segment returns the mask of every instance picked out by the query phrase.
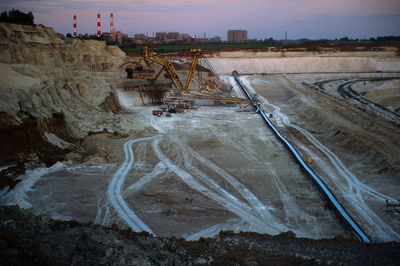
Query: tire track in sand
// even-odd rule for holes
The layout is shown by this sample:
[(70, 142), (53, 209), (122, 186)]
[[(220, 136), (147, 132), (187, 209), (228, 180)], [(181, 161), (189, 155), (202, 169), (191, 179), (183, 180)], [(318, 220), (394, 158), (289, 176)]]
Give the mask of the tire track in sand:
[[(361, 182), (343, 163), (332, 151), (316, 139), (313, 135), (303, 128), (291, 123), (290, 119), (280, 111), (280, 107), (272, 104), (265, 97), (259, 96), (262, 104), (269, 106), (273, 109), (274, 117), (280, 119), (284, 124), (297, 130), (304, 136), (319, 150), (326, 156), (338, 174), (338, 176), (332, 173), (327, 173), (331, 178), (336, 181), (335, 183), (338, 188), (343, 194), (347, 201), (352, 203), (352, 204), (359, 214), (369, 226), (371, 231), (372, 230), (376, 232), (374, 234), (388, 241), (396, 239), (400, 239), (400, 234), (395, 231), (378, 216), (364, 201), (362, 193), (366, 193), (380, 200), (390, 199), (393, 200), (394, 198), (379, 192), (367, 185)], [(251, 84), (248, 77), (244, 77), (243, 82), (247, 87), (251, 93), (256, 93)]]
[[(269, 233), (279, 233), (283, 231), (282, 228), (277, 228), (275, 224), (271, 224), (269, 220), (260, 219), (258, 214), (253, 213), (253, 208), (249, 206), (235, 197), (199, 170), (195, 168), (190, 169), (194, 175), (190, 174), (186, 171), (175, 164), (162, 152), (159, 145), (160, 139), (155, 139), (153, 142), (153, 150), (158, 159), (162, 162), (184, 182), (189, 187), (199, 192), (228, 210), (259, 230), (264, 232), (267, 227), (271, 230)], [(206, 186), (202, 185), (200, 181), (204, 183)]]
[(119, 215), (134, 231), (138, 232), (142, 231), (146, 231), (155, 236), (155, 235), (149, 227), (131, 210), (123, 199), (121, 189), (123, 185), (127, 175), (133, 164), (134, 160), (134, 156), (132, 146), (134, 143), (147, 140), (154, 139), (154, 137), (146, 137), (127, 141), (124, 145), (125, 160), (119, 169), (115, 173), (111, 182), (108, 189), (108, 194), (110, 201), (115, 209)]

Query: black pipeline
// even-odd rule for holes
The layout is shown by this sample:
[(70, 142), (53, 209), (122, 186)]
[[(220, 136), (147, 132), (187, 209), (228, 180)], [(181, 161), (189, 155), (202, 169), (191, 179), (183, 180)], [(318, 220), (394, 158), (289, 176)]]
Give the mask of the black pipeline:
[(240, 80), (237, 72), (233, 70), (233, 75), (240, 86), (251, 102), (252, 101), (253, 105), (264, 120), (271, 129), (280, 140), (288, 149), (302, 168), (308, 175), (316, 185), (319, 190), (326, 198), (328, 202), (334, 209), (347, 225), (349, 225), (352, 230), (361, 241), (365, 243), (371, 243), (371, 240), (359, 226), (338, 201), (334, 195), (321, 179), (317, 175), (307, 164), (301, 157), (300, 155), (290, 142), (284, 138), (282, 134), (278, 131), (268, 118), (265, 113), (254, 98), (250, 95), (247, 89)]

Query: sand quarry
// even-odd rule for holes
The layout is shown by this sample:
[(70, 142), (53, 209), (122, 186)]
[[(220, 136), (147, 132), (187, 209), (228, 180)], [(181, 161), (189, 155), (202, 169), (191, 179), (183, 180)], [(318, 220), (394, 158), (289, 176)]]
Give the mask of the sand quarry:
[[(168, 117), (157, 117), (150, 114), (154, 107), (141, 106), (135, 96), (118, 90), (119, 101), (128, 111), (125, 115), (128, 119), (147, 124), (153, 130), (123, 139), (110, 139), (102, 134), (89, 137), (84, 142), (94, 144), (108, 150), (118, 163), (101, 164), (94, 161), (76, 165), (57, 163), (51, 167), (31, 170), (24, 176), (26, 183), (36, 181), (28, 192), (17, 186), (13, 193), (20, 206), (31, 208), (38, 214), (45, 213), (62, 220), (74, 219), (83, 222), (92, 222), (110, 226), (115, 224), (122, 228), (130, 227), (137, 231), (147, 231), (158, 236), (177, 236), (192, 240), (217, 234), (220, 230), (249, 231), (274, 234), (291, 230), (299, 237), (326, 238), (341, 235), (348, 237), (352, 235), (336, 216), (284, 147), (254, 112), (238, 112), (238, 107), (205, 106)], [(399, 188), (399, 119), (392, 110), (398, 111), (399, 81), (397, 74), (318, 73), (314, 74), (278, 74), (242, 76), (242, 80), (250, 90), (259, 95), (264, 110), (272, 115), (272, 121), (305, 157), (309, 156), (313, 159), (311, 166), (330, 187), (336, 196), (371, 238), (376, 242), (400, 240), (400, 215), (394, 208), (386, 207), (385, 200), (397, 200)], [(338, 90), (341, 84), (355, 80), (354, 90), (367, 99), (381, 104), (385, 101), (386, 108), (377, 111), (354, 98), (342, 96)], [(225, 74), (222, 78), (238, 97), (244, 97), (232, 77)], [(373, 81), (376, 77), (391, 77), (387, 80)]]
[[(318, 238), (330, 238), (336, 235), (352, 237), (352, 232), (339, 220), (312, 183), (288, 152), (254, 111), (238, 112), (238, 107), (206, 104), (170, 117), (152, 115), (152, 110), (158, 107), (142, 105), (137, 95), (115, 88), (115, 93), (120, 104), (125, 109), (117, 118), (124, 122), (122, 129), (129, 133), (129, 125), (141, 125), (141, 129), (118, 137), (107, 134), (94, 134), (81, 138), (80, 146), (87, 148), (96, 147), (96, 153), (106, 153), (107, 161), (94, 156), (84, 162), (73, 159), (57, 163), (50, 167), (32, 168), (18, 178), (22, 181), (12, 190), (4, 189), (0, 191), (0, 203), (6, 205), (18, 205), (32, 210), (37, 214), (47, 214), (56, 219), (86, 222), (150, 232), (156, 236), (176, 236), (191, 240), (216, 235), (221, 230), (250, 231), (275, 235), (292, 230), (298, 237)], [(297, 55), (242, 54), (237, 53), (213, 55), (210, 61), (228, 87), (232, 88), (232, 96), (245, 97), (230, 74), (235, 68), (241, 75), (241, 79), (251, 92), (258, 95), (262, 107), (275, 125), (299, 151), (304, 158), (312, 157), (311, 166), (329, 187), (341, 203), (371, 238), (375, 242), (400, 241), (400, 214), (398, 208), (386, 206), (386, 200), (399, 201), (400, 181), (400, 110), (400, 64), (393, 52), (367, 55)], [(96, 126), (100, 132), (103, 127), (101, 123)]]

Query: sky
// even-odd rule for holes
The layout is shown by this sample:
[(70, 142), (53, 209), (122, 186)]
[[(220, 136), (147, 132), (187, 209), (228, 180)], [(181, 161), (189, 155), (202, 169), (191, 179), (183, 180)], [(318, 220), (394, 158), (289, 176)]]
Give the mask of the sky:
[(110, 32), (110, 13), (114, 13), (114, 28), (128, 34), (146, 33), (150, 36), (155, 32), (166, 32), (175, 31), (203, 37), (205, 31), (207, 37), (220, 36), (223, 40), (227, 40), (227, 29), (247, 29), (249, 38), (263, 39), (268, 38), (283, 39), (286, 30), (289, 39), (333, 39), (347, 37), (354, 39), (393, 35), (400, 36), (400, 0), (68, 0), (0, 0), (0, 12), (14, 8), (25, 12), (32, 11), (35, 17), (35, 23), (45, 25), (54, 28), (57, 32), (65, 34), (73, 32), (73, 15), (77, 15), (78, 23), (77, 27), (78, 33), (83, 33), (95, 34), (97, 29), (97, 14), (101, 13), (102, 32)]

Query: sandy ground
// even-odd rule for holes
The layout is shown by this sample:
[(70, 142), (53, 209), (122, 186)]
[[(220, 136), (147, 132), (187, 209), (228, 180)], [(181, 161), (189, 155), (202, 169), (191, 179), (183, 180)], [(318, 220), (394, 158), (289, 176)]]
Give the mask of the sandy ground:
[[(138, 231), (145, 230), (161, 236), (183, 236), (190, 240), (217, 234), (220, 230), (251, 231), (274, 234), (291, 230), (299, 236), (318, 238), (331, 237), (338, 234), (349, 236), (332, 212), (326, 208), (324, 202), (303, 173), (291, 159), (283, 147), (265, 127), (254, 113), (237, 113), (236, 108), (218, 107), (202, 107), (197, 110), (190, 110), (183, 114), (177, 114), (170, 118), (151, 116), (151, 107), (137, 108), (135, 115), (131, 113), (130, 118), (144, 120), (155, 128), (158, 132), (149, 132), (148, 136), (138, 136), (129, 140), (108, 140), (104, 147), (112, 150), (116, 158), (124, 159), (124, 143), (131, 143), (132, 158), (127, 158), (124, 163), (104, 165), (89, 164), (63, 168), (43, 176), (35, 185), (28, 198), (29, 202), (35, 202), (34, 207), (38, 213), (45, 212), (55, 217), (83, 221), (93, 221), (105, 225), (117, 224), (122, 227), (129, 226)], [(98, 135), (93, 137), (98, 144), (102, 143), (104, 136)]]
[[(334, 193), (367, 233), (375, 240), (398, 240), (400, 229), (400, 216), (398, 212), (385, 206), (385, 199), (393, 200), (398, 197), (399, 182), (398, 153), (399, 148), (398, 133), (399, 128), (396, 124), (384, 119), (364, 106), (361, 111), (359, 104), (355, 105), (351, 100), (345, 100), (332, 93), (317, 91), (302, 85), (305, 79), (309, 82), (333, 79), (330, 75), (323, 77), (316, 75), (274, 75), (262, 78), (258, 76), (244, 77), (245, 84), (259, 94), (265, 109), (274, 115), (274, 122), (296, 147), (303, 153), (305, 158), (310, 155), (313, 159), (312, 166), (326, 183), (330, 186)], [(331, 92), (340, 85), (341, 80), (337, 80), (335, 84), (330, 86)]]
[[(126, 117), (140, 123), (147, 124), (149, 129), (138, 135), (122, 139), (111, 139), (104, 134), (89, 136), (84, 143), (98, 146), (108, 150), (115, 163), (99, 163), (95, 161), (73, 166), (67, 163), (60, 163), (48, 169), (37, 169), (26, 174), (14, 193), (3, 197), (3, 201), (18, 203), (27, 208), (31, 207), (35, 213), (46, 213), (57, 219), (73, 219), (83, 222), (91, 221), (108, 226), (115, 224), (123, 228), (129, 227), (136, 231), (144, 230), (159, 236), (179, 236), (190, 240), (217, 234), (221, 230), (247, 231), (274, 234), (291, 230), (299, 237), (320, 238), (332, 237), (336, 235), (351, 236), (329, 208), (313, 185), (257, 114), (237, 112), (236, 107), (205, 106), (168, 117), (157, 117), (150, 114), (154, 107), (139, 107), (127, 100), (123, 103), (132, 110)], [(330, 187), (338, 198), (374, 241), (400, 240), (400, 219), (397, 213), (385, 207), (385, 199), (395, 199), (399, 189), (398, 172), (391, 161), (363, 142), (357, 147), (347, 144), (344, 135), (352, 141), (357, 138), (350, 133), (356, 130), (364, 137), (374, 141), (383, 123), (387, 134), (381, 141), (392, 148), (387, 151), (387, 157), (399, 149), (397, 143), (389, 140), (398, 131), (381, 119), (370, 133), (362, 128), (364, 116), (355, 124), (353, 117), (340, 112), (346, 106), (338, 104), (336, 99), (315, 91), (303, 85), (304, 76), (294, 75), (274, 75), (265, 77), (250, 76), (243, 79), (250, 89), (259, 94), (265, 110), (273, 114), (273, 121), (296, 146), (305, 158), (310, 155), (313, 159), (312, 166)], [(225, 82), (232, 85), (239, 96), (241, 94), (232, 77), (224, 77)], [(384, 170), (377, 164), (370, 164), (371, 157), (384, 164)], [(309, 83), (319, 81), (319, 77), (307, 76)], [(380, 152), (383, 148), (379, 146), (375, 149)]]

